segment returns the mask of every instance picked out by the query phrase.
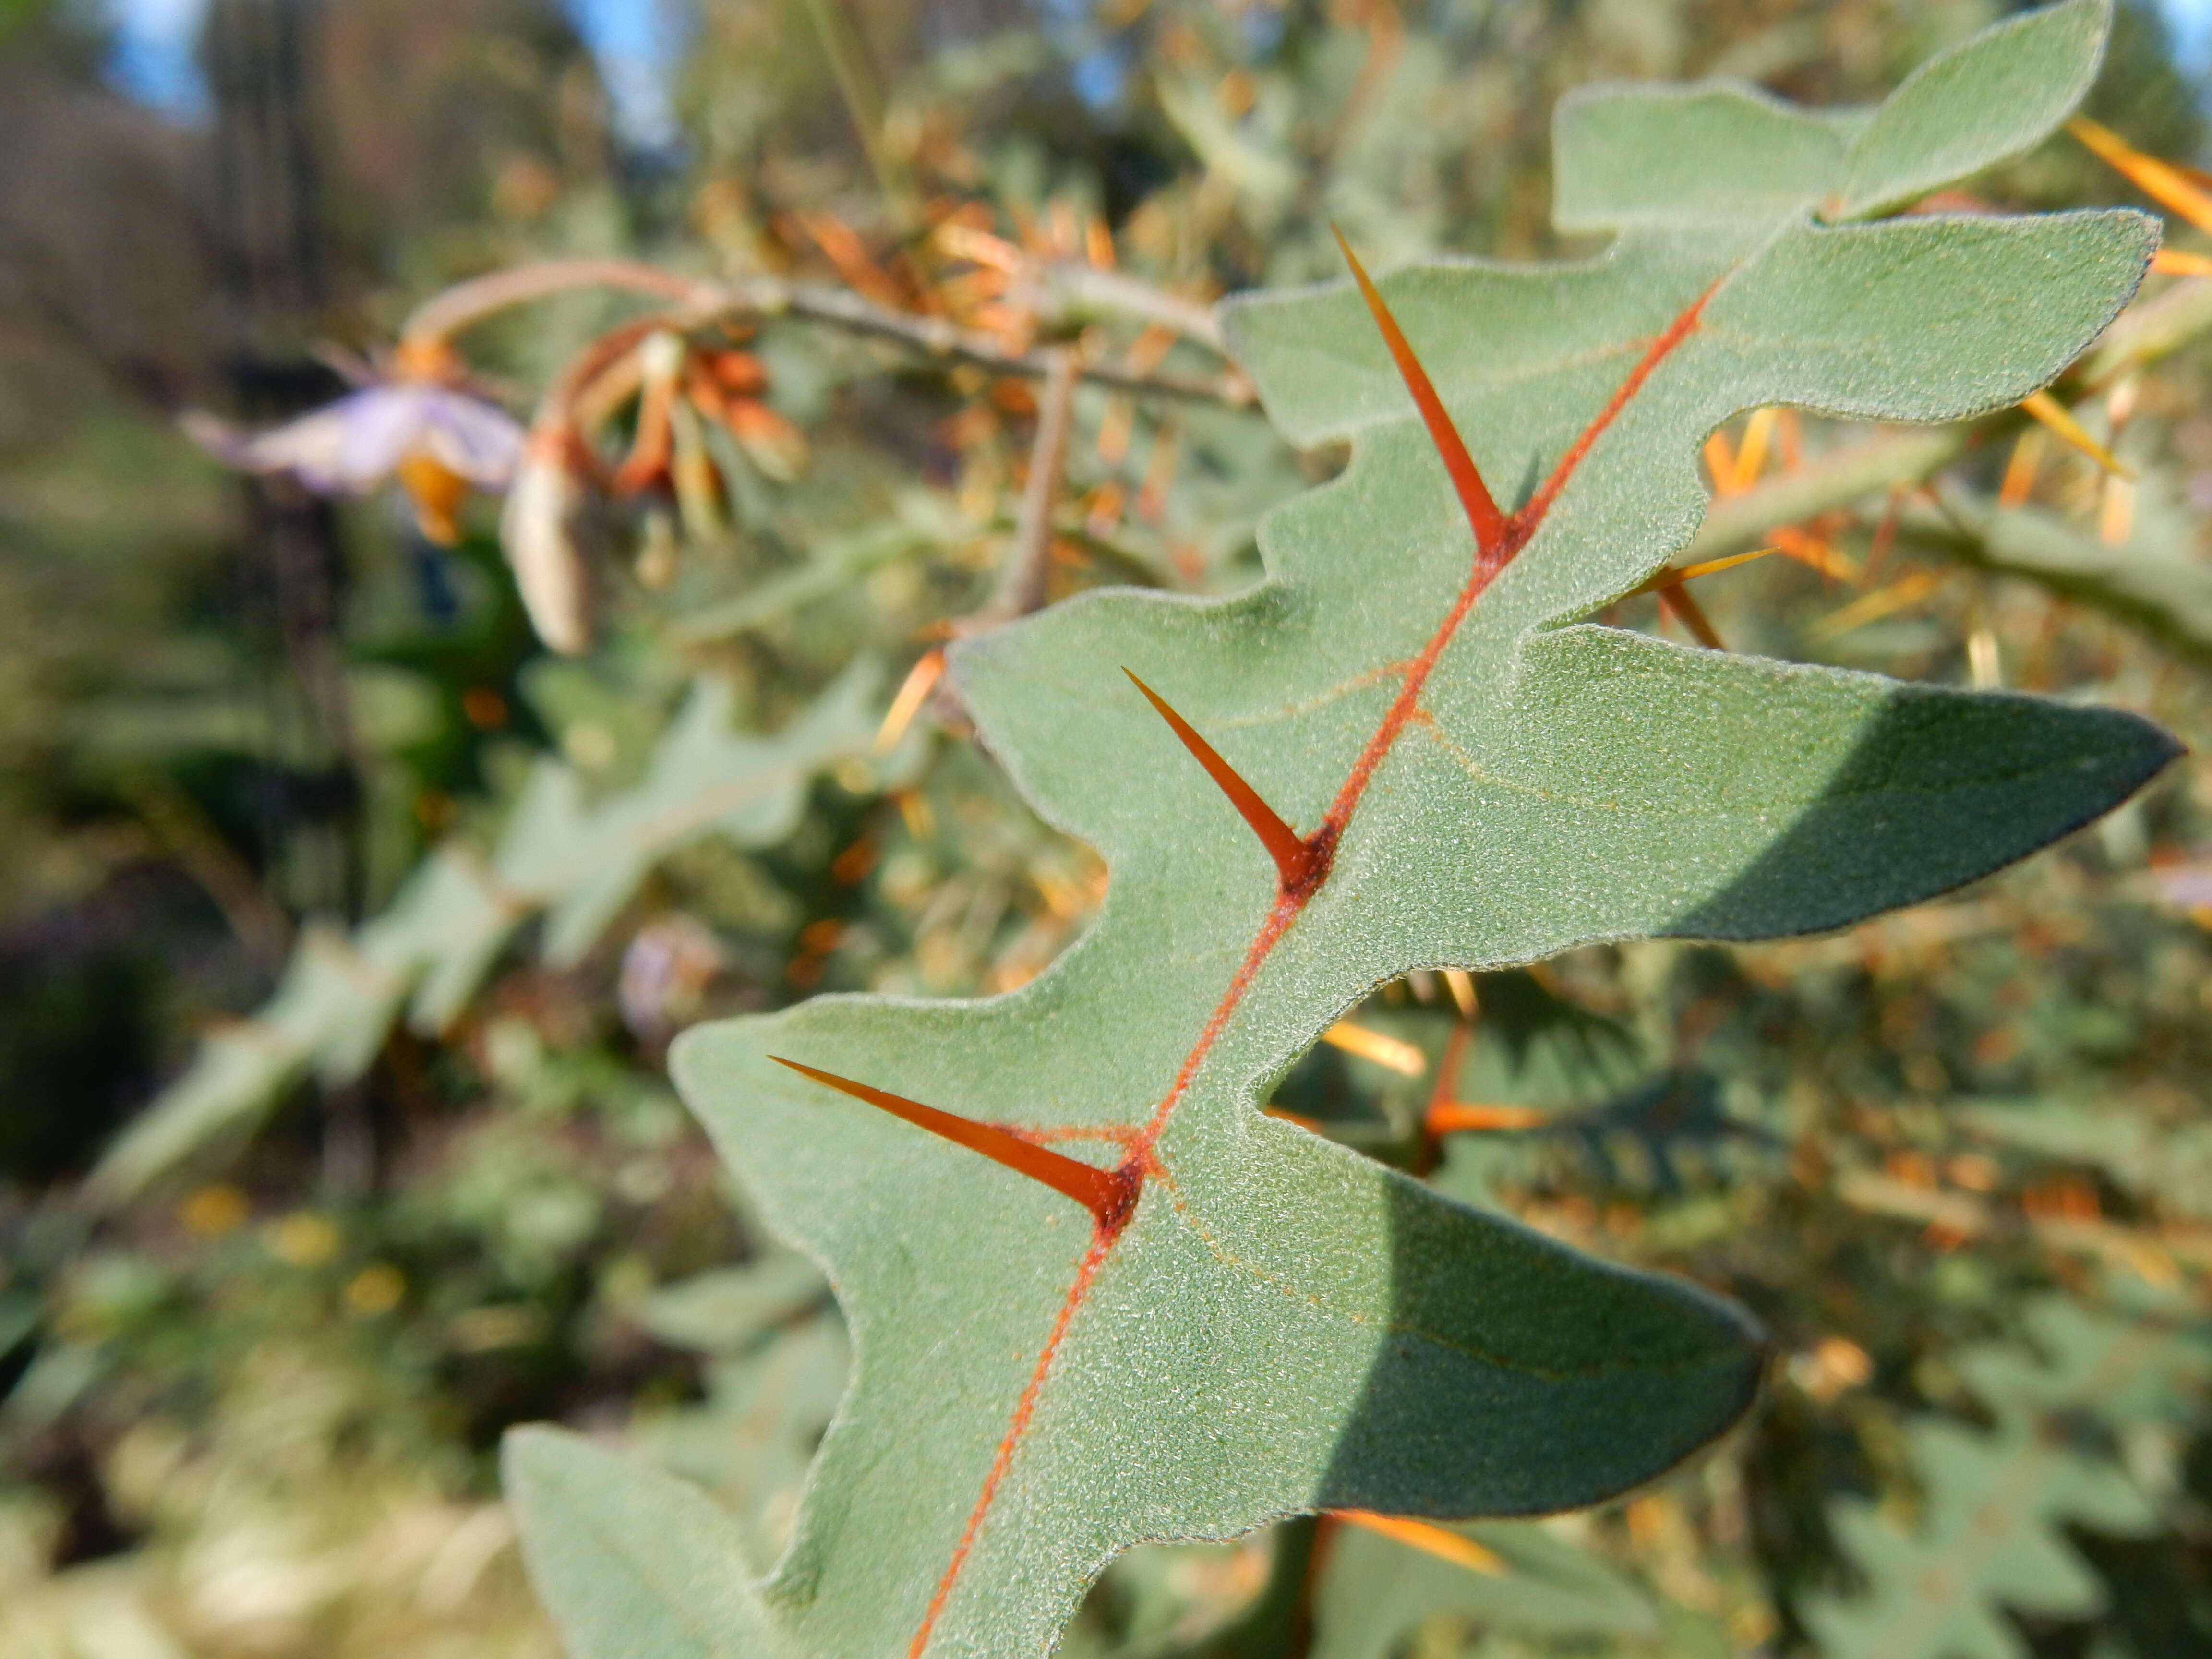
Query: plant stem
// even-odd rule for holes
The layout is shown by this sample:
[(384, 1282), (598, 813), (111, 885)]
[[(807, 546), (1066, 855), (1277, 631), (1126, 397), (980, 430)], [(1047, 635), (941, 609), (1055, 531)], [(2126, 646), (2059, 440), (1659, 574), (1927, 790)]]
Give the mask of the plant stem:
[(611, 258), (574, 258), (546, 260), (496, 270), (450, 287), (420, 305), (407, 317), (400, 331), (401, 340), (429, 341), (445, 338), (465, 330), (501, 310), (556, 294), (586, 288), (627, 289), (682, 305), (694, 306), (715, 291), (715, 285), (671, 273), (640, 261)]
[(1053, 510), (1060, 494), (1073, 419), (1073, 398), (1081, 367), (1077, 351), (1066, 346), (1053, 349), (1053, 361), (1039, 399), (1038, 419), (1012, 550), (990, 611), (994, 619), (1010, 620), (1036, 611), (1045, 604), (1050, 572)]
[(1967, 424), (1938, 428), (1884, 434), (1811, 459), (1796, 471), (1773, 474), (1752, 488), (1712, 501), (1701, 530), (1680, 562), (1691, 564), (1757, 547), (1775, 526), (1795, 524), (1899, 485), (1920, 483), (1963, 453), (1978, 429)]
[[(623, 289), (674, 303), (682, 313), (671, 326), (694, 326), (720, 317), (794, 315), (891, 341), (930, 356), (955, 358), (1001, 373), (1042, 379), (1050, 374), (1059, 350), (1055, 346), (1011, 351), (991, 336), (960, 327), (948, 320), (884, 307), (842, 289), (761, 274), (726, 283), (685, 277), (633, 260), (583, 258), (548, 261), (488, 274), (448, 289), (419, 306), (403, 325), (402, 338), (425, 342), (461, 331), (501, 309), (579, 288)], [(1134, 392), (1248, 407), (1255, 397), (1249, 381), (1235, 369), (1212, 377), (1138, 374), (1103, 361), (1079, 365), (1079, 377)], [(1076, 289), (1097, 304), (1116, 295), (1120, 307), (1202, 339), (1218, 335), (1201, 307), (1127, 281), (1103, 282), (1109, 274), (1092, 272)], [(1142, 291), (1142, 305), (1131, 299), (1132, 291)]]

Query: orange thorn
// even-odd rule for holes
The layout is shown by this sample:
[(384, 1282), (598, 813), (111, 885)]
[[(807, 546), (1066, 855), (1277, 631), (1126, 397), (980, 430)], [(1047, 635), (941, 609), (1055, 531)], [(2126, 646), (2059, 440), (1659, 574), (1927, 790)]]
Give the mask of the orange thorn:
[(1735, 457), (1725, 433), (1717, 429), (1709, 434), (1705, 441), (1702, 452), (1711, 481), (1711, 488), (1715, 495), (1726, 495), (1735, 492)]
[(1742, 493), (1753, 483), (1765, 464), (1778, 410), (1770, 405), (1755, 410), (1748, 420), (1735, 458), (1729, 494)]
[(2021, 401), (2020, 407), (2053, 434), (2092, 459), (2104, 472), (2133, 481), (2136, 475), (2133, 470), (2116, 459), (2105, 446), (2098, 443), (2075, 419), (2070, 412), (2047, 392), (2039, 392)]
[(1283, 891), (1297, 896), (1310, 891), (1327, 869), (1328, 858), (1321, 845), (1326, 829), (1310, 844), (1297, 834), (1198, 732), (1138, 677), (1124, 667), (1127, 675), (1218, 785), (1260, 839), (1276, 864)]
[(2150, 268), (2153, 273), (2168, 276), (2199, 277), (2212, 274), (2212, 257), (2201, 252), (2161, 248), (2154, 254)]
[(1540, 1109), (1515, 1105), (1484, 1104), (1445, 1101), (1427, 1108), (1425, 1116), (1425, 1128), (1432, 1137), (1457, 1133), (1523, 1129), (1540, 1126), (1547, 1121), (1548, 1115)]
[(1431, 1524), (1410, 1518), (1382, 1516), (1370, 1511), (1343, 1510), (1328, 1511), (1331, 1516), (1435, 1556), (1470, 1571), (1491, 1576), (1505, 1575), (1509, 1566), (1498, 1553), (1474, 1540)]
[(896, 746), (942, 674), (945, 665), (945, 652), (939, 647), (927, 653), (915, 662), (894, 698), (876, 734), (872, 750), (876, 755), (886, 754)]
[(1777, 550), (1790, 559), (1807, 565), (1830, 580), (1859, 580), (1862, 577), (1861, 567), (1819, 536), (1794, 526), (1780, 526), (1768, 532)]
[(1414, 1045), (1348, 1020), (1340, 1020), (1322, 1034), (1322, 1040), (1334, 1047), (1407, 1077), (1419, 1077), (1426, 1068), (1426, 1060), (1421, 1050)]
[(1674, 617), (1705, 647), (1724, 651), (1725, 647), (1702, 607), (1680, 581), (1660, 586), (1657, 595), (1660, 605)]
[(1472, 1022), (1477, 1014), (1477, 1003), (1473, 979), (1467, 970), (1456, 967), (1442, 969), (1444, 981), (1463, 1022)]
[(1474, 532), (1479, 552), (1487, 556), (1503, 543), (1505, 522), (1434, 387), (1379, 293), (1341, 233), (1332, 225), (1332, 232), (1446, 468)]
[(1117, 1233), (1134, 1210), (1139, 1182), (1133, 1170), (1103, 1169), (1041, 1146), (996, 1126), (966, 1119), (796, 1061), (769, 1055), (776, 1063), (978, 1153), (1068, 1196), (1091, 1211), (1102, 1230)]
[(1462, 1018), (1455, 1022), (1449, 1034), (1424, 1115), (1432, 1115), (1438, 1108), (1447, 1103), (1461, 1068), (1474, 1027), (1472, 996), (1462, 1011)]
[(2069, 132), (2155, 202), (2202, 229), (2212, 229), (2212, 196), (2171, 164), (2137, 150), (2114, 133), (2087, 118), (2077, 116), (2067, 122)]
[(1794, 472), (1802, 466), (1801, 434), (1798, 418), (1795, 410), (1784, 407), (1778, 410), (1776, 423), (1776, 437), (1783, 471)]
[(2010, 510), (2024, 504), (2033, 491), (2036, 472), (2046, 440), (2043, 428), (2031, 426), (2020, 433), (2004, 470), (1997, 498), (1999, 507)]
[(1686, 567), (1668, 567), (1621, 597), (1629, 598), (1657, 590), (1674, 587), (1689, 580), (1720, 572), (1779, 551), (1779, 547), (1771, 545), (1747, 552), (1711, 559)]

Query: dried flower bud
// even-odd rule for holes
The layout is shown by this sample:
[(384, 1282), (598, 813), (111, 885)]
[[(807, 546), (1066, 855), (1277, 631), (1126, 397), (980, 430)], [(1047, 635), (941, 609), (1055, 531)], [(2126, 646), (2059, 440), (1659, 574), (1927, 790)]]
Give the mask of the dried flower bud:
[(534, 427), (501, 514), (501, 540), (526, 611), (538, 635), (550, 648), (565, 654), (580, 654), (590, 648), (594, 633), (595, 583), (587, 545), (597, 522), (597, 501), (574, 432), (563, 422)]

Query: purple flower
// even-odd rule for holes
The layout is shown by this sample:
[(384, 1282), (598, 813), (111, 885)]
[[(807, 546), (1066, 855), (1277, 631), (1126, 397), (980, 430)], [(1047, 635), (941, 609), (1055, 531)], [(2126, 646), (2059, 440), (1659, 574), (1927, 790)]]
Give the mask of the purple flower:
[(508, 487), (522, 456), (525, 433), (520, 424), (499, 407), (467, 392), (426, 380), (397, 380), (371, 384), (275, 428), (248, 435), (198, 412), (185, 418), (186, 431), (217, 458), (247, 472), (289, 474), (319, 495), (360, 495), (395, 477), (412, 498), (422, 531), (433, 540), (449, 544), (459, 538), (455, 514), (467, 488), (496, 493)]

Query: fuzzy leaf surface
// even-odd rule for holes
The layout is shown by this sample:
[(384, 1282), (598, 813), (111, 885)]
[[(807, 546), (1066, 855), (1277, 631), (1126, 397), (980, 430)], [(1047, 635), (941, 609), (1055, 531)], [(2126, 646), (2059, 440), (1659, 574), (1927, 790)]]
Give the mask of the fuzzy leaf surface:
[(1604, 230), (1638, 226), (1765, 222), (1799, 209), (1819, 209), (1828, 220), (1852, 219), (1889, 210), (2027, 150), (2050, 134), (2069, 113), (2094, 81), (2111, 17), (2110, 0), (2069, 0), (2012, 18), (1923, 64), (1878, 108), (1802, 109), (1736, 82), (1711, 82), (1692, 86), (1604, 85), (1575, 90), (1561, 100), (1553, 122), (1559, 177), (1553, 217), (1563, 231)]
[(508, 1435), (501, 1452), (502, 1480), (518, 1517), (524, 1555), (539, 1593), (559, 1625), (571, 1659), (775, 1659), (788, 1653), (733, 1564), (742, 1559), (744, 1540), (736, 1524), (694, 1486), (559, 1431), (531, 1427)]
[[(842, 997), (689, 1033), (672, 1059), (678, 1084), (775, 1226), (823, 1266), (852, 1322), (856, 1376), (760, 1609), (800, 1652), (1042, 1654), (1107, 1559), (1143, 1539), (1226, 1537), (1295, 1511), (1335, 1506), (1449, 1517), (1522, 1514), (1591, 1502), (1656, 1474), (1723, 1430), (1752, 1397), (1761, 1349), (1741, 1316), (1690, 1287), (1596, 1263), (1256, 1110), (1275, 1078), (1370, 987), (1414, 967), (1522, 963), (1589, 940), (1654, 933), (1749, 938), (1838, 926), (1981, 876), (2111, 806), (2172, 756), (2170, 739), (2128, 716), (1706, 653), (1574, 623), (1639, 583), (1694, 533), (1704, 501), (1693, 459), (1704, 434), (1741, 409), (1782, 402), (1887, 420), (1948, 420), (2019, 399), (2070, 362), (2134, 290), (2154, 234), (2131, 213), (1820, 227), (1797, 201), (1681, 228), (1628, 228), (1602, 260), (1527, 270), (1456, 263), (1403, 271), (1383, 287), (1523, 544), (1476, 601), (1468, 526), (1372, 325), (1342, 285), (1234, 305), (1230, 332), (1277, 423), (1297, 442), (1352, 437), (1350, 471), (1266, 522), (1267, 581), (1221, 603), (1101, 592), (961, 647), (954, 673), (988, 744), (1044, 817), (1103, 852), (1113, 878), (1099, 921), (1049, 971), (1014, 994), (973, 1004)], [(1133, 1217), (1115, 1231), (1066, 1198), (774, 1064), (779, 1055), (1145, 1173)], [(1267, 853), (1120, 670), (1126, 665), (1164, 695), (1300, 833), (1340, 828), (1326, 879), (1289, 896)]]

